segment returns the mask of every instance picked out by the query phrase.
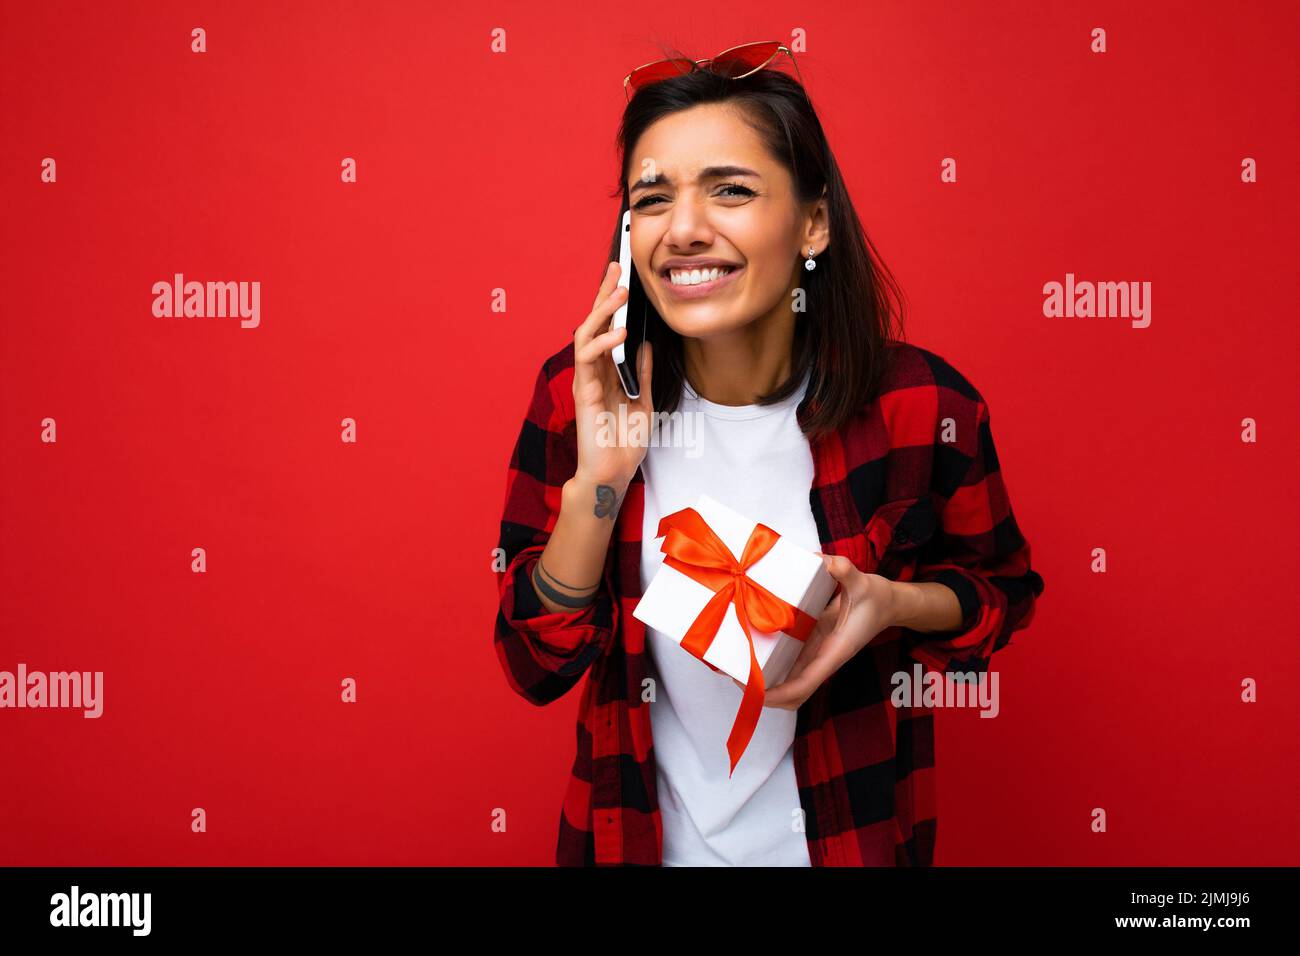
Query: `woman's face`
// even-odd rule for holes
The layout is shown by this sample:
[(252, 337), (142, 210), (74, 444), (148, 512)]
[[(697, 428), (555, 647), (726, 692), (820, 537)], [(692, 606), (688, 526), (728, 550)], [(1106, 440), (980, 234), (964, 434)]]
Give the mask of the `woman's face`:
[[(756, 134), (731, 106), (708, 104), (671, 114), (651, 125), (636, 144), (629, 178), (632, 256), (648, 297), (670, 328), (685, 337), (704, 338), (735, 330), (765, 316), (791, 311), (791, 298), (808, 244), (809, 212), (799, 207), (788, 172), (768, 154)], [(674, 259), (714, 259), (731, 267), (731, 274), (699, 285), (675, 284), (667, 270)], [(820, 250), (825, 243), (813, 238)]]

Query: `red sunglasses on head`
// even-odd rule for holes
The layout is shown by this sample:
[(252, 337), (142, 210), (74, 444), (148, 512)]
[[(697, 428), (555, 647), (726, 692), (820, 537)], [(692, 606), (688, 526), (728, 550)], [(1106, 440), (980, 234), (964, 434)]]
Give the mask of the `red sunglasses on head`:
[(651, 62), (638, 67), (626, 76), (623, 82), (628, 101), (636, 90), (653, 83), (690, 73), (698, 69), (705, 69), (727, 78), (736, 79), (746, 76), (766, 67), (781, 53), (787, 54), (794, 65), (802, 87), (803, 81), (793, 54), (788, 48), (778, 41), (761, 41), (741, 45), (724, 51), (713, 57), (697, 61), (686, 58), (669, 58)]

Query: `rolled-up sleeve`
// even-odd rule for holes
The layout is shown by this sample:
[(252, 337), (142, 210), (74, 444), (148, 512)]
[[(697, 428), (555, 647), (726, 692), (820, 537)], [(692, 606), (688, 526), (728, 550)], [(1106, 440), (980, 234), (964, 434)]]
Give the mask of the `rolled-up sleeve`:
[(498, 549), (497, 577), (499, 602), (494, 628), (494, 647), (511, 689), (534, 704), (543, 705), (559, 698), (579, 681), (590, 665), (606, 649), (614, 633), (615, 609), (609, 560), (593, 603), (573, 611), (551, 612), (541, 602), (530, 579), (558, 518), (563, 485), (576, 469), (576, 435), (571, 415), (567, 415), (561, 389), (572, 389), (572, 377), (554, 369), (552, 357), (540, 372), (510, 461)]
[(1037, 598), (1044, 592), (1044, 579), (1031, 567), (1031, 549), (1016, 523), (993, 441), (988, 404), (977, 399), (973, 454), (967, 456), (951, 451), (936, 455), (935, 497), (947, 498), (941, 509), (939, 528), (920, 558), (913, 581), (942, 583), (956, 594), (962, 610), (962, 622), (955, 631), (927, 632), (903, 629), (912, 658), (938, 671), (984, 671), (992, 654), (1009, 643), (1012, 632), (1027, 627), (1034, 617)]

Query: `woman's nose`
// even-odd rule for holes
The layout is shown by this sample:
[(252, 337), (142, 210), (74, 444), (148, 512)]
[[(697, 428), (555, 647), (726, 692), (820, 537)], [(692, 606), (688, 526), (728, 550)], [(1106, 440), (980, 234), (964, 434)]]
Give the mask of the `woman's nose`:
[(682, 248), (689, 248), (695, 244), (711, 245), (713, 240), (713, 232), (706, 210), (696, 207), (692, 202), (677, 202), (670, 214), (671, 218), (667, 232), (667, 238), (670, 244)]

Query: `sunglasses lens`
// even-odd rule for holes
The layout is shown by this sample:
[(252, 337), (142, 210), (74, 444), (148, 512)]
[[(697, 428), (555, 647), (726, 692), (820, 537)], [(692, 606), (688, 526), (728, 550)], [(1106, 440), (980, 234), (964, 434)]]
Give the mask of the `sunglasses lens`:
[(694, 63), (688, 59), (681, 58), (662, 60), (640, 67), (633, 71), (627, 84), (634, 90), (646, 85), (688, 73), (694, 69)]
[(734, 78), (750, 73), (767, 63), (779, 50), (781, 43), (773, 41), (748, 44), (725, 52), (712, 60), (709, 66), (715, 72)]

